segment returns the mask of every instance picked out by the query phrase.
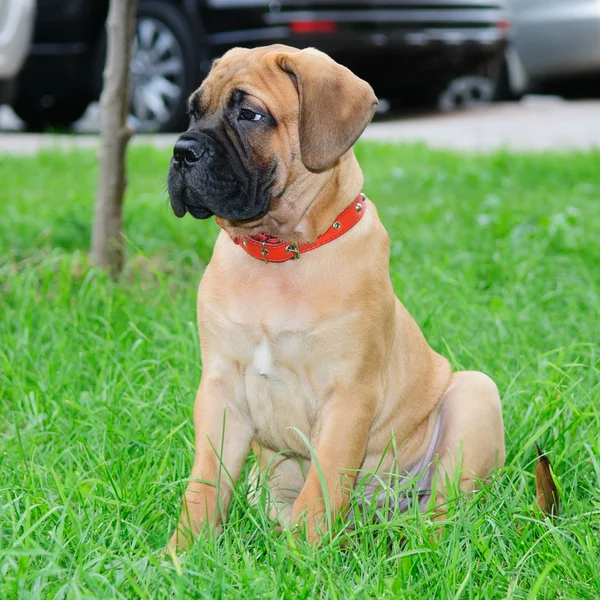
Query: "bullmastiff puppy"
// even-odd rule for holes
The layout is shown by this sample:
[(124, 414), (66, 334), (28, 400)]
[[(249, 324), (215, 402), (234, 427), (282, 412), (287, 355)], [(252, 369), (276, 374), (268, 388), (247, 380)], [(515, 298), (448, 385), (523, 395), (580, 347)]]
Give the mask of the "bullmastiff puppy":
[[(332, 515), (346, 514), (352, 489), (361, 484), (362, 503), (382, 503), (396, 482), (415, 477), (418, 503), (431, 505), (432, 483), (437, 482), (434, 504), (442, 506), (448, 483), (467, 492), (504, 462), (505, 450), (500, 397), (494, 381), (479, 371), (452, 372), (448, 360), (429, 347), (420, 329), (394, 294), (389, 274), (389, 239), (373, 203), (362, 194), (363, 176), (352, 147), (374, 114), (378, 102), (370, 85), (320, 51), (276, 45), (252, 49), (233, 48), (217, 61), (203, 84), (189, 99), (190, 126), (175, 144), (168, 180), (172, 209), (179, 218), (188, 213), (199, 220), (215, 216), (221, 232), (199, 287), (197, 309), (203, 370), (194, 408), (195, 455), (179, 523), (169, 545), (186, 548), (203, 526), (220, 529), (236, 482), (251, 448), (258, 459), (254, 477), (268, 486), (270, 515), (282, 525), (300, 526), (311, 542), (319, 541)], [(395, 509), (405, 507), (408, 499), (399, 491)]]

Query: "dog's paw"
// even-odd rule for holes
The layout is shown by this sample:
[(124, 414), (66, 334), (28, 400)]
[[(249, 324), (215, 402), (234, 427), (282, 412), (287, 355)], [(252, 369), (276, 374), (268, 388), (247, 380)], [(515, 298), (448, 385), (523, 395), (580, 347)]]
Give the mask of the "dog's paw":
[(323, 507), (316, 503), (295, 514), (292, 519), (291, 535), (298, 541), (302, 541), (315, 546), (320, 545), (321, 540), (327, 531), (326, 515)]
[(163, 551), (166, 556), (184, 552), (190, 549), (194, 542), (194, 534), (189, 528), (183, 527), (181, 523), (180, 523), (175, 531), (172, 535), (168, 543)]

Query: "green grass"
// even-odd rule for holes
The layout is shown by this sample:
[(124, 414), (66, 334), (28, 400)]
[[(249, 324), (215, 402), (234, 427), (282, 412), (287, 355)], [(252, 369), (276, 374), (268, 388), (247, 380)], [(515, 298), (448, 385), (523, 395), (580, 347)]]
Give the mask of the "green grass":
[[(0, 598), (358, 598), (600, 598), (600, 154), (517, 156), (503, 153), (482, 157), (429, 151), (423, 147), (361, 145), (356, 149), (366, 175), (365, 191), (376, 202), (392, 240), (391, 274), (395, 289), (432, 344), (458, 368), (483, 369), (497, 381), (503, 397), (508, 458), (503, 474), (474, 498), (454, 505), (440, 540), (426, 515), (405, 514), (386, 525), (362, 524), (351, 535), (338, 532), (318, 550), (299, 543), (294, 547), (274, 531), (261, 510), (247, 505), (242, 478), (222, 537), (202, 540), (177, 563), (158, 555), (174, 525), (192, 457), (192, 403), (201, 370), (195, 321), (195, 290), (218, 230), (214, 223), (174, 219), (164, 190), (169, 153), (142, 148), (131, 149), (127, 206), (128, 268), (117, 284), (86, 265), (96, 181), (96, 160), (93, 152), (49, 153), (33, 158), (0, 158)], [(564, 510), (556, 524), (543, 519), (534, 511), (533, 464), (536, 441), (550, 454), (562, 492)]]

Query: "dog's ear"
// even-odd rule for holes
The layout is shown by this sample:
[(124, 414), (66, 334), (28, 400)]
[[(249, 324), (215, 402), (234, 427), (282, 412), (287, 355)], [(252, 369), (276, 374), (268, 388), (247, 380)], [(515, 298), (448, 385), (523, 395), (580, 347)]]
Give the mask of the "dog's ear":
[(325, 54), (312, 48), (297, 52), (283, 53), (278, 54), (278, 66), (288, 74), (296, 86), (299, 96), (299, 134), (301, 158), (307, 168), (314, 171), (322, 170), (330, 166), (349, 150), (362, 133), (374, 114), (378, 102), (371, 86)]

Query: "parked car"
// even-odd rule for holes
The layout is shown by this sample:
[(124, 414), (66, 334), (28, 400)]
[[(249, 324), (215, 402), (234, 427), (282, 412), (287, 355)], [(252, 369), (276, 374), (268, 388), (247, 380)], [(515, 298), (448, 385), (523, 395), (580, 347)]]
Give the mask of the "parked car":
[(508, 5), (512, 25), (511, 40), (506, 51), (506, 59), (499, 88), (500, 98), (517, 97), (526, 92), (562, 90), (568, 94), (569, 88), (582, 89), (586, 81), (600, 90), (600, 0), (510, 0)]
[(16, 87), (16, 77), (27, 57), (33, 31), (35, 8), (35, 0), (0, 0), (0, 105), (9, 102), (14, 94)]
[[(506, 15), (502, 0), (280, 0), (139, 0), (133, 62), (132, 120), (139, 131), (178, 131), (186, 127), (185, 102), (188, 94), (197, 87), (210, 68), (212, 59), (234, 46), (255, 46), (278, 42), (298, 47), (316, 46), (372, 83), (380, 97), (407, 100), (424, 97), (434, 98), (456, 77), (496, 73), (499, 69), (506, 37)], [(81, 117), (90, 102), (99, 98), (106, 45), (104, 25), (109, 0), (39, 0), (35, 36), (31, 54), (20, 78), (20, 92), (13, 105), (18, 115), (32, 128), (67, 126)]]

